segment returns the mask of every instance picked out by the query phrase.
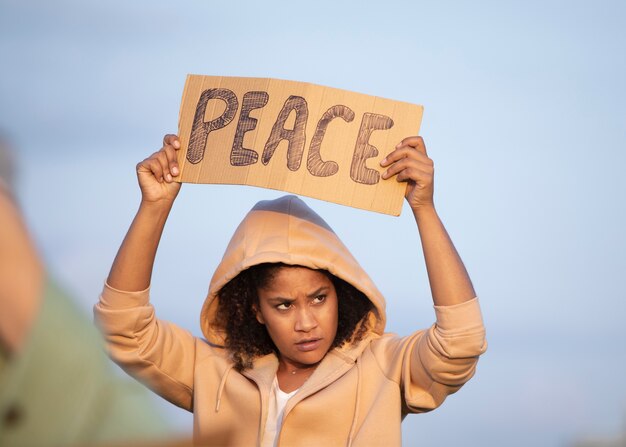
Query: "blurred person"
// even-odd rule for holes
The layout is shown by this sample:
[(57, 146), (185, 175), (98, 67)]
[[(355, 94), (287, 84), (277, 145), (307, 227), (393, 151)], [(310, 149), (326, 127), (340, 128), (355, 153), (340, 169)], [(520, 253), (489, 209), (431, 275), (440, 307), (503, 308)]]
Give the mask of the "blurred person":
[(54, 446), (131, 445), (170, 438), (172, 433), (156, 411), (151, 396), (141, 385), (118, 375), (104, 352), (101, 337), (90, 320), (49, 276), (30, 236), (14, 195), (14, 171), (13, 155), (4, 139), (0, 139), (0, 446)]
[[(257, 203), (237, 228), (212, 279), (200, 317), (204, 340), (193, 336), (189, 331), (157, 318), (149, 301), (150, 283), (156, 252), (165, 223), (182, 185), (174, 180), (179, 174), (176, 152), (181, 147), (176, 135), (166, 135), (161, 149), (137, 165), (137, 176), (142, 196), (139, 209), (117, 254), (94, 313), (105, 334), (112, 357), (121, 366), (171, 402), (194, 413), (194, 441), (200, 445), (264, 446), (299, 445), (395, 446), (401, 444), (401, 420), (408, 414), (433, 410), (474, 375), (478, 358), (487, 348), (478, 300), (466, 271), (435, 210), (433, 200), (433, 164), (420, 137), (405, 138), (382, 162), (384, 178), (407, 182), (406, 199), (411, 208), (421, 237), (435, 308), (436, 325), (403, 338), (385, 332), (385, 302), (383, 296), (327, 223), (295, 195)], [(412, 247), (388, 247), (390, 260), (395, 250), (411, 250)]]

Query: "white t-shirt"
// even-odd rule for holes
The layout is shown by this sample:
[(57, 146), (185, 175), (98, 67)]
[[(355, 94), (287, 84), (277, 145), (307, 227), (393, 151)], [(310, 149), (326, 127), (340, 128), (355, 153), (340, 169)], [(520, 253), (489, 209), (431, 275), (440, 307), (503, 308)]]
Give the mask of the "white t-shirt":
[(278, 438), (277, 435), (281, 430), (285, 406), (290, 398), (297, 393), (298, 389), (288, 393), (283, 392), (280, 388), (276, 377), (275, 376), (270, 393), (268, 415), (265, 427), (264, 436), (262, 442), (262, 447), (276, 447)]

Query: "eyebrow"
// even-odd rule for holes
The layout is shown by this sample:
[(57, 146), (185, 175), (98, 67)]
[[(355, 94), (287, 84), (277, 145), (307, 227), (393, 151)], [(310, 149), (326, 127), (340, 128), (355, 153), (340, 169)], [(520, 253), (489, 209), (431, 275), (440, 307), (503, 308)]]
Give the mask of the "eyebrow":
[(277, 297), (271, 297), (273, 298), (268, 298), (267, 301), (271, 303), (283, 303), (287, 302), (290, 303), (296, 300), (291, 298)]
[(322, 286), (315, 291), (310, 294), (307, 295), (307, 297), (311, 298), (315, 297), (324, 292), (326, 292), (329, 290), (329, 286)]
[[(267, 301), (273, 303), (290, 303), (295, 301), (295, 299), (293, 298), (277, 297), (271, 297), (273, 298), (268, 298)], [(331, 288), (328, 286), (322, 286), (313, 292), (309, 294), (307, 294), (307, 298), (313, 298), (321, 294), (322, 293), (326, 292)]]

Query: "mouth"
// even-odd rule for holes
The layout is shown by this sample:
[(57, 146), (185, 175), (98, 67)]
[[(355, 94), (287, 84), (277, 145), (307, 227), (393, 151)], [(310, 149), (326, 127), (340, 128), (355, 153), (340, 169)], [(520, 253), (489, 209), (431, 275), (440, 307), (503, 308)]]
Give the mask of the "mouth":
[(309, 338), (311, 339), (306, 339), (296, 342), (295, 345), (297, 350), (304, 352), (312, 351), (316, 349), (321, 345), (322, 339), (320, 338)]

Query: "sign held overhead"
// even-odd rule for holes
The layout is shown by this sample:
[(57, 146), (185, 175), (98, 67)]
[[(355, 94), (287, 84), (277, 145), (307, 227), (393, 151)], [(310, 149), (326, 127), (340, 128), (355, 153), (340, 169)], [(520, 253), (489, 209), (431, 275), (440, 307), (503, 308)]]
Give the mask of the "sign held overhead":
[(418, 134), (423, 111), (422, 106), (306, 83), (273, 79), (188, 75), (181, 103), (178, 132), (181, 144), (179, 153), (180, 175), (178, 181), (192, 183), (237, 184), (276, 189), (350, 206), (393, 215), (400, 215), (406, 185), (393, 179), (382, 180), (379, 162), (405, 137)]

